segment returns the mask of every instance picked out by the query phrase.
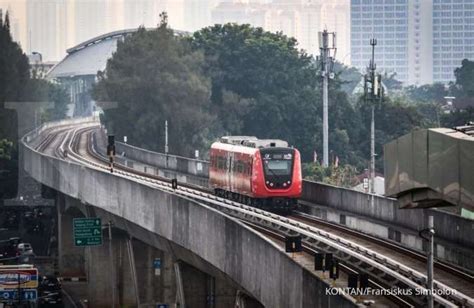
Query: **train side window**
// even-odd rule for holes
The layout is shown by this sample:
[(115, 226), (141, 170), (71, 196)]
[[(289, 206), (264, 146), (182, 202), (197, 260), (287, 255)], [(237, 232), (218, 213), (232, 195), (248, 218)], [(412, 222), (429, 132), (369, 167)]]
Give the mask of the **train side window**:
[(222, 157), (218, 157), (217, 160), (217, 168), (220, 169), (225, 169), (226, 163), (225, 159)]
[(244, 166), (242, 162), (240, 161), (238, 161), (236, 165), (237, 166), (237, 170), (235, 170), (239, 173), (243, 173), (244, 169)]

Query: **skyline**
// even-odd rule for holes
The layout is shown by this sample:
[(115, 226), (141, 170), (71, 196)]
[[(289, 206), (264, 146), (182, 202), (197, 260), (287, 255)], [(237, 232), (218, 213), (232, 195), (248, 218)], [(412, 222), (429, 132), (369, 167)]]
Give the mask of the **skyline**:
[[(60, 61), (66, 54), (66, 50), (91, 38), (114, 31), (140, 27), (156, 27), (159, 21), (159, 14), (165, 10), (168, 15), (168, 21), (171, 28), (191, 32), (216, 23), (236, 22), (241, 23), (246, 21), (236, 16), (221, 14), (220, 7), (230, 6), (234, 9), (243, 8), (247, 11), (253, 11), (257, 5), (264, 22), (256, 23), (248, 18), (248, 22), (254, 26), (261, 26), (266, 30), (274, 32), (280, 31), (297, 39), (300, 48), (312, 54), (319, 53), (318, 32), (324, 28), (338, 32), (338, 38), (340, 51), (339, 56), (342, 63), (350, 64), (349, 45), (350, 41), (349, 12), (349, 0), (325, 1), (321, 0), (304, 3), (300, 0), (275, 1), (260, 0), (98, 0), (0, 0), (0, 9), (9, 10), (12, 35), (26, 53), (38, 52), (42, 54), (44, 61)], [(327, 16), (337, 16), (332, 19)], [(344, 11), (343, 17), (338, 19)], [(341, 5), (346, 7), (341, 10)]]
[(368, 64), (369, 49), (368, 38), (373, 37), (378, 40), (376, 58), (380, 70), (389, 74), (396, 73), (397, 78), (405, 84), (421, 84), (452, 81), (454, 77), (453, 68), (460, 66), (461, 59), (474, 59), (474, 0), (317, 0), (30, 0), (0, 0), (0, 10), (9, 11), (12, 36), (20, 45), (26, 54), (38, 51), (45, 62), (63, 60), (67, 49), (98, 36), (115, 31), (144, 26), (148, 28), (157, 27), (160, 12), (167, 12), (169, 26), (176, 30), (192, 32), (214, 24), (231, 22), (251, 24), (272, 32), (280, 31), (289, 36), (297, 39), (299, 48), (314, 56), (319, 54), (319, 32), (326, 29), (337, 34), (336, 42), (337, 46), (336, 60), (346, 65), (351, 65), (363, 72)]

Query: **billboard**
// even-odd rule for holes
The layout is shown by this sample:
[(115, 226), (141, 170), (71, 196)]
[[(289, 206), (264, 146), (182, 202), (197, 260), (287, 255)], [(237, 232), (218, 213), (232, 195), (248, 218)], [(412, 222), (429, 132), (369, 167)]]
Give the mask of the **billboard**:
[(38, 287), (38, 270), (35, 268), (26, 268), (28, 269), (20, 268), (0, 268), (0, 290), (13, 289), (23, 288), (24, 289), (33, 289)]

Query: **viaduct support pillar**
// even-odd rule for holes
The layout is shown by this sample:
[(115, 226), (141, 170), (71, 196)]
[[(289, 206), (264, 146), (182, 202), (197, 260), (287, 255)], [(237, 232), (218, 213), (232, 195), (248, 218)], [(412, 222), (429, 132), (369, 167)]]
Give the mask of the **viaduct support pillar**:
[(74, 245), (73, 231), (73, 218), (78, 217), (83, 217), (81, 212), (77, 209), (66, 211), (68, 207), (73, 205), (72, 203), (80, 201), (69, 198), (58, 192), (56, 199), (56, 203), (58, 222), (58, 261), (60, 275), (63, 277), (86, 277), (85, 268), (85, 249), (82, 247), (78, 247)]
[(136, 292), (139, 287), (134, 283), (137, 279), (135, 270), (134, 257), (130, 255), (131, 244), (131, 240), (127, 234), (112, 228), (112, 256), (110, 253), (110, 239), (108, 235), (108, 229), (103, 229), (103, 244), (100, 246), (87, 247), (88, 289), (88, 299), (90, 307), (104, 308), (117, 307), (138, 307), (138, 297)]

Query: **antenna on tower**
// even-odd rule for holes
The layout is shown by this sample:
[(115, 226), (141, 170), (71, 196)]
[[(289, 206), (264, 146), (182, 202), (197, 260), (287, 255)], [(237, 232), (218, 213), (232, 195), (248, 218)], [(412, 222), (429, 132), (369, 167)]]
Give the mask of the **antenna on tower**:
[[(327, 167), (329, 164), (328, 133), (329, 135), (328, 128), (328, 80), (334, 78), (334, 74), (333, 70), (335, 58), (336, 50), (336, 32), (329, 32), (325, 29), (323, 32), (319, 32), (320, 58), (319, 56), (321, 70), (320, 74), (323, 79), (322, 91), (323, 93), (323, 166)], [(329, 36), (332, 36), (332, 46), (329, 46)], [(331, 56), (331, 51), (334, 53)]]

